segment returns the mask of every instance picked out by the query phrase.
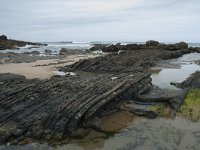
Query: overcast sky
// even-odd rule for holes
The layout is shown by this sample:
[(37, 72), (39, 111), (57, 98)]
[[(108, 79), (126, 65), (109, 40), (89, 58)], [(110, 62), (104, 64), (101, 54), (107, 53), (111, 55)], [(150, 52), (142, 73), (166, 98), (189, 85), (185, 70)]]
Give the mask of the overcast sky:
[(10, 38), (33, 41), (111, 41), (145, 41), (151, 39), (167, 42), (185, 41), (190, 42), (200, 42), (200, 0), (0, 0), (0, 34), (5, 34)]

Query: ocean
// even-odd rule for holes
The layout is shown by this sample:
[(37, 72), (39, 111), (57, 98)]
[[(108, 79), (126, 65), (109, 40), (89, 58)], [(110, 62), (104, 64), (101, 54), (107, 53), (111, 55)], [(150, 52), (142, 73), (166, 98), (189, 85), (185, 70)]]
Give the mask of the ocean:
[[(43, 55), (45, 50), (50, 50), (54, 53), (51, 54), (58, 54), (61, 49), (61, 48), (76, 49), (83, 50), (87, 50), (93, 46), (95, 44), (114, 44), (121, 43), (122, 45), (131, 44), (143, 44), (146, 42), (129, 42), (109, 41), (100, 41), (88, 42), (90, 41), (84, 42), (78, 42), (74, 41), (72, 42), (41, 42), (44, 44), (48, 44), (48, 46), (40, 46), (36, 47), (32, 45), (27, 45), (23, 47), (17, 47), (20, 49), (16, 50), (12, 50), (8, 49), (6, 50), (2, 50), (0, 51), (5, 53), (10, 52), (21, 53), (26, 52), (39, 51)], [(200, 43), (189, 43), (189, 47), (200, 47)], [(166, 41), (166, 44), (175, 44), (173, 43), (167, 43)]]

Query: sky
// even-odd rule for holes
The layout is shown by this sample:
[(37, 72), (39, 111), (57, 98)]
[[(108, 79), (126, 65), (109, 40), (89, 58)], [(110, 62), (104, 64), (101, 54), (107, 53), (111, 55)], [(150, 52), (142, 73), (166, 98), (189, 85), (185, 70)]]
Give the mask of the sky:
[(0, 0), (0, 34), (4, 34), (13, 39), (17, 39), (29, 41), (99, 41), (122, 41), (143, 42), (151, 39), (163, 42), (176, 42), (180, 41), (193, 42), (200, 42), (200, 0)]

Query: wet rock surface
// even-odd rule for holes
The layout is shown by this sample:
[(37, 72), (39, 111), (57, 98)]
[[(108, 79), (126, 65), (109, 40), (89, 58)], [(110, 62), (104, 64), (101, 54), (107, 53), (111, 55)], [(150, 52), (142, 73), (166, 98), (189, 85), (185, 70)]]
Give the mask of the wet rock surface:
[(189, 89), (188, 90), (187, 96), (184, 99), (184, 101), (179, 110), (178, 115), (182, 116), (192, 121), (193, 122), (198, 122), (200, 119), (200, 72), (198, 71), (189, 76), (184, 82), (175, 84), (177, 87), (185, 89)]
[(174, 110), (178, 110), (178, 109), (181, 105), (189, 90), (187, 88), (183, 90), (175, 91), (169, 91), (163, 90), (155, 86), (152, 86), (150, 90), (144, 94), (138, 95), (136, 101), (140, 102), (141, 103), (166, 103), (170, 105)]
[[(1, 128), (5, 129), (1, 135), (5, 135), (5, 131), (10, 136), (3, 137), (1, 136), (1, 142), (10, 141), (8, 140), (16, 139), (20, 140), (26, 137), (41, 139), (61, 138), (69, 136), (69, 132), (73, 131), (85, 121), (98, 114), (98, 115), (102, 116), (111, 109), (116, 107), (116, 105), (126, 97), (129, 98), (133, 97), (135, 93), (139, 93), (143, 92), (143, 89), (150, 84), (149, 74), (141, 73), (137, 73), (130, 77), (125, 74), (121, 74), (118, 79), (112, 81), (112, 74), (96, 74), (80, 72), (76, 76), (54, 77), (49, 80), (23, 80), (21, 81), (17, 80), (10, 82), (9, 81), (1, 83), (0, 104), (0, 113), (1, 115), (0, 120)], [(16, 134), (18, 130), (20, 134)]]
[(177, 87), (182, 88), (200, 88), (200, 71), (198, 71), (194, 73), (184, 81), (185, 82), (175, 84)]

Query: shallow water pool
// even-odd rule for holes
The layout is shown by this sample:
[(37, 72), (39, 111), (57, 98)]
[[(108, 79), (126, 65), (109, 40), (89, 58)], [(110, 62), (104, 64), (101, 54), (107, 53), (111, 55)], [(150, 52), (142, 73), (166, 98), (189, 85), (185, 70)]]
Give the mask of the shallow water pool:
[[(152, 73), (151, 77), (152, 79), (152, 83), (157, 86), (164, 89), (178, 89), (170, 84), (170, 82), (172, 82), (179, 83), (183, 81), (193, 73), (198, 70), (200, 71), (200, 66), (194, 62), (200, 60), (200, 54), (198, 53), (190, 53), (192, 54), (187, 54), (177, 59), (168, 60), (166, 63), (168, 63), (167, 67), (164, 67), (160, 66), (156, 68), (162, 70), (157, 72)], [(164, 61), (163, 66), (166, 66), (165, 62)]]

